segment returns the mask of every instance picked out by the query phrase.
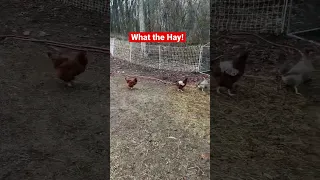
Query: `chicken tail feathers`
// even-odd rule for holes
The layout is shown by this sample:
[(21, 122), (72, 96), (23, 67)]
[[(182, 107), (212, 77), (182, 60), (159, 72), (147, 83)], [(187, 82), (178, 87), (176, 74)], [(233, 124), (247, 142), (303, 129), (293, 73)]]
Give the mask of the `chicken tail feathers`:
[(188, 80), (188, 78), (184, 78), (186, 79), (182, 81), (184, 82), (182, 83), (186, 84)]
[(234, 63), (232, 63), (234, 68), (239, 70), (242, 71), (245, 69), (245, 65), (249, 55), (249, 51), (246, 51), (242, 53), (238, 56), (239, 57), (232, 62)]

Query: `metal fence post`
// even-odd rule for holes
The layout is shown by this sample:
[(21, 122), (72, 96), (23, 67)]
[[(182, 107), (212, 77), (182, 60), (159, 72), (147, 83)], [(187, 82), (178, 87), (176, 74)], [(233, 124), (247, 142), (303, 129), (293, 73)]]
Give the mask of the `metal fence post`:
[(130, 48), (129, 53), (129, 62), (132, 62), (132, 44), (133, 43), (129, 42), (129, 48), (130, 46), (129, 50)]
[(288, 9), (288, 5), (289, 7), (288, 0), (284, 0), (284, 6), (282, 14), (282, 20), (281, 24), (282, 22), (281, 26), (282, 24), (281, 28), (281, 32), (282, 34), (285, 30), (285, 26), (287, 21), (287, 17), (289, 18), (291, 18), (287, 16), (288, 12), (287, 13)]
[(200, 49), (199, 58), (197, 71), (200, 72), (200, 70), (202, 59), (203, 46), (201, 46)]
[(110, 41), (110, 52), (111, 56), (114, 56), (114, 50), (115, 46), (114, 48), (115, 44), (115, 38), (111, 38)]
[(290, 31), (291, 25), (291, 19), (293, 4), (293, 0), (290, 0), (290, 2), (288, 14), (287, 19), (288, 17), (287, 21), (286, 34), (289, 35), (287, 34), (291, 33), (291, 29)]
[(159, 63), (158, 68), (161, 69), (161, 45), (159, 45)]

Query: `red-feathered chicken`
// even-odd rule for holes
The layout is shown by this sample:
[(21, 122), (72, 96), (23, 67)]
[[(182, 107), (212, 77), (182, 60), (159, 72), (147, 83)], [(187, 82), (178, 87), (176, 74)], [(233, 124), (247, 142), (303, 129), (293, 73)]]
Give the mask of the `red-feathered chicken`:
[(179, 91), (183, 92), (183, 88), (187, 85), (188, 78), (185, 78), (182, 82), (181, 80), (177, 82), (178, 90)]
[(224, 61), (219, 63), (219, 66), (214, 67), (213, 71), (213, 75), (215, 79), (216, 79), (218, 84), (217, 91), (220, 95), (220, 87), (224, 87), (228, 89), (228, 94), (231, 96), (236, 95), (231, 93), (231, 91), (234, 87), (234, 83), (238, 81), (243, 75), (245, 70), (246, 62), (247, 59), (249, 55), (249, 51), (244, 51), (246, 52), (241, 53), (238, 57), (232, 61)]
[(137, 83), (137, 78), (131, 79), (127, 79), (125, 76), (125, 79), (127, 83), (129, 89), (133, 89), (133, 88)]
[(72, 86), (76, 76), (84, 72), (88, 63), (88, 58), (87, 60), (86, 52), (82, 51), (80, 52), (67, 52), (61, 53), (54, 55), (50, 52), (47, 53), (48, 57), (52, 60), (54, 68), (55, 68), (58, 78), (62, 80), (67, 83), (67, 84), (70, 88)]

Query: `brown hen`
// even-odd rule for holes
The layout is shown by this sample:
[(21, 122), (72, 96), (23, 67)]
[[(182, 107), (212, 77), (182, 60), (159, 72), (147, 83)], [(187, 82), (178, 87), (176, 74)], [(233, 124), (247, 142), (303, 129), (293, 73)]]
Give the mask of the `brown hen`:
[(125, 76), (125, 79), (127, 83), (129, 89), (133, 89), (133, 88), (137, 83), (137, 78), (131, 79), (127, 79)]
[(54, 67), (56, 71), (57, 77), (65, 82), (70, 87), (72, 86), (76, 76), (84, 72), (88, 63), (86, 52), (82, 51), (80, 52), (67, 52), (56, 54), (52, 54), (51, 52), (47, 52), (48, 57), (52, 60), (53, 64)]
[(230, 92), (234, 87), (234, 83), (238, 81), (243, 75), (245, 70), (246, 62), (247, 59), (249, 55), (249, 51), (244, 51), (246, 52), (241, 53), (237, 58), (232, 61), (224, 61), (219, 63), (219, 66), (215, 66), (213, 70), (213, 75), (217, 82), (218, 84), (217, 91), (220, 95), (220, 87), (224, 87), (228, 89), (228, 94), (231, 96), (236, 95)]

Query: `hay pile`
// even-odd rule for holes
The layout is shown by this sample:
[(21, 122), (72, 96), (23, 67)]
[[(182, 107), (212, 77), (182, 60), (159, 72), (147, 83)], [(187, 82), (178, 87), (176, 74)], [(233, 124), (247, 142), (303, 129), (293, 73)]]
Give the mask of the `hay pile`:
[(210, 96), (208, 92), (203, 92), (198, 89), (194, 87), (194, 88), (189, 86), (184, 89), (186, 90), (182, 93), (176, 90), (176, 88), (172, 88), (172, 90), (170, 93), (170, 97), (172, 100), (172, 105), (174, 112), (176, 112), (175, 116), (176, 116), (180, 119), (182, 124), (181, 127), (183, 127), (192, 133), (197, 137), (200, 137), (209, 141), (210, 141)]

